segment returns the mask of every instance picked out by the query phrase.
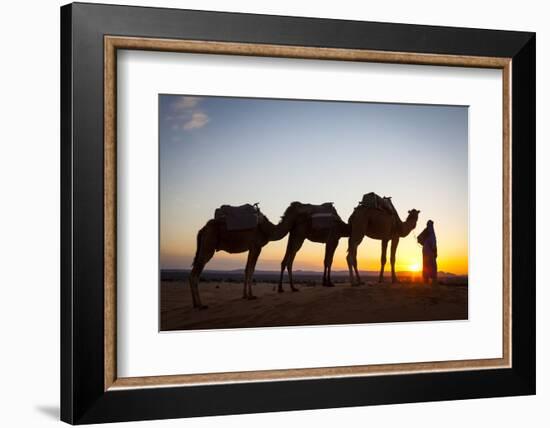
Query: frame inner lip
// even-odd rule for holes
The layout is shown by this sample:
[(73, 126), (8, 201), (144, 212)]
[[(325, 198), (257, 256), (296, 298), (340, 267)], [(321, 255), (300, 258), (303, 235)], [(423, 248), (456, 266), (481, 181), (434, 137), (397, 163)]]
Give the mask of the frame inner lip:
[[(497, 359), (457, 360), (471, 363), (467, 367), (453, 368), (454, 361), (445, 361), (379, 365), (393, 368), (370, 373), (361, 373), (361, 368), (371, 368), (375, 365), (321, 368), (287, 369), (190, 375), (148, 376), (142, 377), (118, 378), (116, 374), (116, 268), (116, 222), (116, 50), (123, 49), (193, 53), (278, 57), (284, 58), (338, 60), (485, 68), (503, 69), (503, 123), (504, 165), (504, 199), (503, 214), (511, 226), (511, 176), (510, 159), (511, 135), (510, 131), (511, 115), (511, 58), (458, 55), (414, 53), (354, 49), (244, 43), (114, 36), (104, 35), (104, 136), (105, 168), (104, 172), (105, 230), (104, 261), (105, 265), (104, 344), (105, 390), (153, 387), (185, 386), (268, 381), (355, 377), (415, 373), (459, 371), (475, 369), (490, 369), (511, 367), (511, 258), (510, 249), (511, 232), (504, 221), (503, 237), (505, 242), (503, 246), (504, 277), (503, 292), (503, 358)], [(411, 370), (406, 368), (400, 371), (397, 367), (411, 364), (422, 364), (422, 369)], [(336, 374), (341, 370), (358, 370), (358, 373)], [(264, 377), (266, 373), (283, 374), (283, 377)], [(324, 371), (329, 374), (306, 375), (312, 371)], [(192, 382), (198, 376), (205, 379), (201, 382)], [(294, 374), (297, 370), (304, 375)], [(106, 192), (114, 190), (114, 194)]]

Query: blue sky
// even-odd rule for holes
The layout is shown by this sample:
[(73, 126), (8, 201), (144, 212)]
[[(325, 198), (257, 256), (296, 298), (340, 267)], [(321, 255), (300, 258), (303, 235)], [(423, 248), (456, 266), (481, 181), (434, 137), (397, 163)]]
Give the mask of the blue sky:
[[(196, 233), (222, 204), (236, 205), (259, 202), (262, 211), (275, 223), (291, 201), (297, 200), (311, 203), (334, 202), (339, 214), (346, 220), (364, 193), (372, 191), (391, 197), (402, 218), (411, 207), (421, 210), (418, 234), (429, 217), (435, 221), (441, 249), (448, 250), (449, 265), (456, 265), (454, 271), (467, 270), (468, 156), (468, 108), (461, 106), (440, 106), (189, 96), (159, 95), (161, 268), (189, 268), (195, 250)], [(323, 245), (307, 243), (295, 261), (295, 269), (322, 269)], [(286, 239), (266, 245), (258, 264), (258, 269), (276, 269), (284, 253)], [(371, 240), (359, 252), (361, 269), (378, 268), (379, 244)], [(218, 253), (206, 268), (229, 269), (243, 267), (245, 255), (230, 255)], [(399, 244), (410, 265), (415, 261), (416, 245), (411, 235), (406, 243)], [(335, 269), (345, 266), (344, 254), (347, 243), (343, 238), (335, 257)]]

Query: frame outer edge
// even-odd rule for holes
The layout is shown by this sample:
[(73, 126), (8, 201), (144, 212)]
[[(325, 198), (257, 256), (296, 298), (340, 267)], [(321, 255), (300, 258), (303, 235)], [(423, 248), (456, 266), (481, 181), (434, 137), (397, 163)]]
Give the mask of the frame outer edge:
[(512, 111), (516, 114), (512, 115), (512, 167), (519, 169), (522, 173), (515, 173), (512, 185), (512, 205), (517, 207), (512, 213), (512, 237), (513, 241), (512, 254), (514, 265), (512, 272), (513, 292), (512, 307), (513, 317), (512, 321), (513, 337), (513, 371), (519, 377), (520, 387), (524, 394), (536, 394), (536, 226), (536, 33), (531, 33), (530, 38), (512, 59)]
[[(95, 67), (99, 58), (99, 35), (111, 34), (130, 35), (152, 33), (161, 37), (200, 37), (205, 33), (207, 39), (256, 43), (256, 39), (279, 42), (290, 38), (292, 42), (311, 39), (319, 28), (309, 28), (307, 18), (264, 17), (260, 20), (270, 27), (259, 32), (252, 32), (258, 23), (249, 27), (254, 15), (220, 13), (104, 5), (78, 4), (63, 6), (61, 14), (61, 143), (61, 214), (62, 218), (61, 239), (61, 319), (62, 323), (61, 354), (62, 361), (61, 376), (62, 420), (71, 423), (105, 422), (289, 410), (456, 399), (496, 396), (533, 394), (535, 390), (535, 363), (534, 284), (522, 284), (523, 280), (535, 277), (533, 272), (522, 274), (514, 284), (526, 285), (521, 303), (513, 306), (514, 320), (513, 369), (486, 371), (479, 391), (469, 392), (465, 388), (481, 376), (476, 372), (427, 374), (423, 381), (416, 374), (381, 381), (375, 376), (368, 386), (353, 377), (330, 382), (330, 393), (317, 398), (311, 392), (328, 390), (328, 381), (296, 381), (290, 389), (277, 382), (233, 385), (230, 391), (225, 386), (157, 389), (100, 392), (104, 384), (103, 364), (94, 356), (104, 352), (104, 342), (96, 340), (99, 327), (103, 328), (104, 314), (96, 317), (98, 301), (88, 288), (82, 289), (79, 274), (83, 268), (71, 260), (79, 246), (78, 234), (91, 235), (72, 223), (82, 198), (78, 190), (95, 191), (95, 185), (91, 187), (71, 175), (78, 173), (77, 162), (83, 160), (81, 148), (94, 155), (81, 141), (94, 144), (100, 137), (90, 125), (99, 124), (98, 107), (102, 94), (95, 95), (101, 88)], [(459, 48), (443, 43), (422, 43), (421, 51), (495, 52), (498, 57), (513, 57), (513, 90), (512, 110), (524, 119), (512, 118), (516, 138), (518, 121), (527, 135), (521, 137), (522, 149), (534, 150), (534, 118), (524, 118), (529, 114), (534, 114), (535, 90), (535, 58), (534, 33), (458, 29), (438, 27), (415, 26), (419, 32), (452, 33), (451, 40), (459, 39)], [(527, 203), (520, 218), (531, 223), (534, 218), (528, 211), (534, 204), (528, 201), (534, 190), (527, 187), (534, 180), (534, 153), (522, 156), (516, 141), (516, 147), (512, 146), (512, 155), (519, 155), (522, 165), (521, 173), (526, 172), (528, 176), (512, 184), (516, 191), (528, 191), (522, 197), (511, 195), (513, 200)], [(520, 227), (528, 236), (513, 242), (522, 248), (513, 251), (513, 260), (534, 256), (534, 224)], [(202, 25), (207, 18), (223, 24), (232, 19), (245, 24), (205, 30)], [(349, 43), (334, 31), (319, 42), (334, 46)], [(409, 32), (407, 24), (363, 23), (380, 28)], [(272, 30), (278, 20), (289, 26), (289, 34), (275, 34)], [(410, 388), (420, 383), (425, 386), (415, 398), (410, 399)], [(233, 399), (238, 392), (252, 399), (246, 406)], [(207, 396), (228, 399), (213, 406), (204, 401)], [(95, 254), (98, 240), (92, 238), (91, 250), (82, 251), (82, 255)], [(481, 34), (488, 37), (491, 43), (471, 42)], [(520, 86), (528, 92), (520, 100), (515, 96)], [(85, 110), (79, 105), (80, 101), (91, 101), (91, 106)], [(298, 404), (277, 390), (299, 398)], [(95, 273), (92, 280), (85, 281), (87, 288), (97, 280)], [(174, 21), (188, 23), (187, 27), (174, 26)], [(377, 39), (372, 42), (376, 50), (382, 50)], [(76, 105), (78, 115), (73, 126), (73, 111)], [(266, 403), (261, 391), (274, 399)], [(520, 343), (517, 332), (528, 335)], [(299, 23), (305, 24), (298, 32), (292, 32)], [(81, 343), (93, 339), (86, 350)], [(84, 68), (84, 64), (93, 64), (92, 70)], [(399, 46), (399, 39), (392, 38), (392, 43)], [(453, 390), (448, 389), (449, 382), (455, 382)], [(87, 121), (82, 120), (83, 111), (87, 112)], [(527, 261), (528, 267), (534, 267), (534, 261)], [(348, 25), (361, 26), (360, 22), (352, 22)], [(516, 68), (522, 72), (522, 79), (516, 73)], [(330, 20), (316, 20), (328, 25)], [(382, 389), (393, 394), (384, 396)], [(92, 221), (93, 230), (100, 228)], [(462, 34), (468, 41), (460, 42)], [(526, 266), (525, 260), (521, 260), (520, 266)], [(341, 397), (332, 393), (340, 390)], [(377, 396), (372, 396), (374, 386)]]
[[(98, 20), (105, 21), (104, 17), (110, 17), (109, 23), (102, 22), (103, 28), (116, 27), (117, 31), (108, 31), (104, 34), (127, 36), (155, 37), (159, 32), (150, 17), (157, 18), (163, 22), (162, 38), (219, 41), (242, 43), (261, 43), (259, 39), (271, 38), (278, 39), (274, 45), (321, 46), (351, 49), (355, 48), (382, 51), (395, 51), (394, 44), (406, 44), (407, 48), (402, 52), (415, 53), (436, 53), (446, 55), (513, 57), (529, 39), (532, 33), (521, 31), (512, 31), (478, 28), (456, 27), (395, 22), (382, 22), (347, 19), (316, 18), (301, 16), (277, 15), (175, 8), (176, 7), (150, 7), (109, 4), (74, 3), (75, 8), (85, 14), (90, 22)], [(206, 31), (202, 23), (207, 20), (217, 29)], [(112, 21), (117, 17), (124, 18), (124, 25), (117, 25)], [(261, 28), (250, 31), (249, 27), (252, 20)], [(125, 30), (139, 24), (140, 30)], [(275, 29), (273, 25), (277, 25), (277, 34), (268, 34)], [(184, 30), (180, 31), (180, 25), (186, 26)], [(484, 39), (484, 43), (479, 43), (479, 39)], [(343, 26), (347, 27), (345, 31), (341, 31)], [(207, 34), (217, 33), (213, 37)], [(432, 35), (426, 38), (428, 32)], [(182, 37), (182, 32), (187, 34)]]
[(60, 314), (61, 333), (60, 338), (60, 420), (69, 423), (74, 423), (74, 399), (73, 328), (73, 273), (72, 269), (73, 259), (73, 227), (72, 194), (73, 190), (72, 171), (73, 167), (72, 150), (72, 132), (73, 84), (72, 65), (73, 59), (72, 4), (60, 7), (60, 21), (61, 25), (60, 40), (60, 126), (61, 133), (60, 150), (60, 163), (61, 167), (60, 182), (60, 222), (61, 237), (60, 247), (61, 251), (60, 264), (61, 289)]

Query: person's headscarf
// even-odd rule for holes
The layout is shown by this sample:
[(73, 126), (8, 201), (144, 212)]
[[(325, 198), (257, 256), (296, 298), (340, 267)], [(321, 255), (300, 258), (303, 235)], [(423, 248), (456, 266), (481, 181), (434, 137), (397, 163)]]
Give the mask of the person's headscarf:
[(429, 250), (427, 249), (435, 250), (437, 245), (435, 233), (433, 225), (434, 223), (432, 220), (428, 220), (426, 227), (418, 237), (417, 239), (419, 243), (423, 246), (424, 250)]
[(431, 249), (435, 249), (437, 245), (434, 227), (434, 223), (432, 220), (428, 220), (427, 225), (426, 224), (427, 235), (425, 239), (425, 245), (427, 244)]

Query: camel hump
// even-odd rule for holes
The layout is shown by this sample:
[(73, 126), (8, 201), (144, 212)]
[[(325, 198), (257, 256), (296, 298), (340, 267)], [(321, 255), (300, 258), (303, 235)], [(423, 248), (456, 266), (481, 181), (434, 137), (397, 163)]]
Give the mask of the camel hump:
[(223, 205), (215, 210), (214, 218), (219, 221), (223, 221), (226, 225), (227, 230), (231, 231), (251, 229), (257, 227), (260, 216), (260, 211), (256, 204), (246, 204), (238, 206)]
[(291, 206), (297, 214), (302, 215), (308, 215), (310, 216), (316, 214), (332, 214), (337, 215), (336, 211), (333, 205), (333, 202), (326, 202), (318, 205), (306, 203), (294, 202)]
[(359, 204), (364, 207), (376, 209), (380, 210), (385, 211), (391, 214), (397, 214), (390, 197), (385, 197), (387, 196), (382, 197), (377, 194), (373, 192), (365, 194)]
[(340, 218), (339, 217), (336, 210), (333, 205), (333, 202), (326, 202), (318, 205), (312, 204), (301, 204), (297, 211), (298, 214), (308, 216), (311, 220), (313, 229), (323, 229), (333, 227)]

